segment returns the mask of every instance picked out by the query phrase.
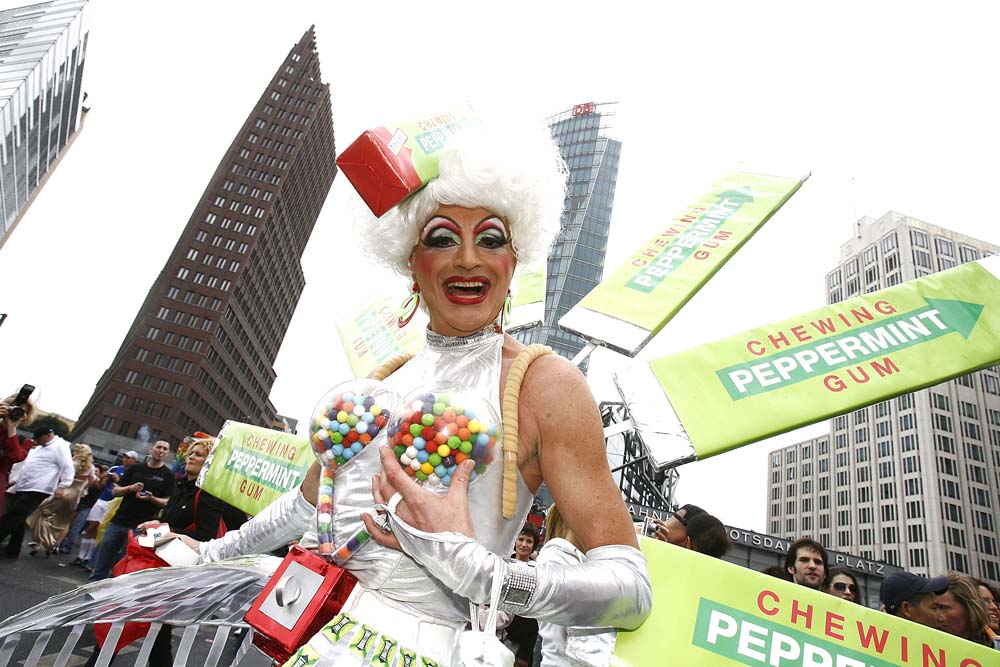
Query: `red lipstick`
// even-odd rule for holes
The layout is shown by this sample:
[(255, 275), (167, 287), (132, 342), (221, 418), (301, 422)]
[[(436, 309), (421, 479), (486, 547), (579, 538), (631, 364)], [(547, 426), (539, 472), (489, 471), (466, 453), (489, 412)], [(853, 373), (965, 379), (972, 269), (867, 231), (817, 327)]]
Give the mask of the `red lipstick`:
[(450, 302), (460, 305), (473, 305), (481, 303), (487, 298), (491, 285), (488, 278), (481, 276), (473, 276), (469, 277), (455, 276), (444, 281), (445, 295)]

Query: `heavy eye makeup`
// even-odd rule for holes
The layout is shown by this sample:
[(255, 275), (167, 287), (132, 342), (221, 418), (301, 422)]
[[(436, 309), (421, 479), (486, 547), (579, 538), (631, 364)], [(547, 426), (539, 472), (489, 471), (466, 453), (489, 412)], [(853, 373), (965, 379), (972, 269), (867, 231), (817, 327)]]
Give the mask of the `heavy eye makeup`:
[(461, 230), (458, 225), (449, 219), (440, 217), (435, 217), (430, 220), (424, 228), (421, 241), (425, 247), (432, 248), (446, 248), (455, 247), (461, 245)]
[(497, 250), (507, 245), (510, 241), (505, 228), (501, 220), (496, 217), (490, 217), (478, 224), (473, 231), (475, 244), (480, 247), (487, 250)]

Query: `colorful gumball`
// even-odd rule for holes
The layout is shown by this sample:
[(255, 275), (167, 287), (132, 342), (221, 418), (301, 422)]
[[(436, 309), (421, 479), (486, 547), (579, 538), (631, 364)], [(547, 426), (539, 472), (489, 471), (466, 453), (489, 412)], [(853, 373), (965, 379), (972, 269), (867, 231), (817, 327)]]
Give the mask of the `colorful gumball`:
[(472, 476), (473, 481), (485, 472), (487, 466), (499, 457), (501, 439), (500, 420), (494, 408), (480, 398), (457, 391), (445, 392), (433, 392), (419, 391), (404, 398), (389, 423), (387, 446), (391, 448), (402, 468), (424, 486), (433, 490), (446, 491), (459, 464), (468, 459), (475, 460), (476, 466)]
[[(388, 407), (395, 405), (398, 399), (394, 392), (380, 382), (373, 380), (359, 380), (338, 385), (324, 395), (311, 415), (309, 433), (312, 450), (322, 466), (317, 503), (317, 521), (320, 554), (329, 560), (337, 560), (333, 538), (332, 518), (334, 513), (333, 492), (336, 470), (361, 453), (365, 447), (375, 439), (388, 424), (392, 415)], [(367, 539), (351, 546), (355, 549), (366, 543)], [(340, 545), (342, 551), (350, 545)]]

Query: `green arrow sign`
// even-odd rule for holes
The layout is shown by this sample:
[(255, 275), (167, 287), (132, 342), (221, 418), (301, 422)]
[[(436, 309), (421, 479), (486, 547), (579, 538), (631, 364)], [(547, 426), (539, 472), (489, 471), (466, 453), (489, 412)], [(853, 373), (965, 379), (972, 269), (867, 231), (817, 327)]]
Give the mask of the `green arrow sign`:
[(732, 190), (716, 195), (717, 201), (709, 210), (698, 217), (697, 221), (671, 243), (662, 249), (656, 257), (626, 282), (626, 287), (642, 292), (649, 293), (657, 287), (684, 262), (691, 258), (699, 246), (719, 230), (722, 225), (746, 203), (754, 200), (749, 186), (738, 190)]
[(700, 459), (907, 392), (914, 391), (1000, 362), (1000, 256), (988, 258), (862, 296), (649, 362), (651, 367)]
[(804, 179), (731, 172), (680, 215), (669, 222), (664, 230), (641, 246), (614, 273), (607, 277), (559, 320), (558, 326), (633, 357), (800, 187)]
[[(967, 339), (983, 309), (983, 305), (945, 299), (927, 298), (928, 307), (893, 316), (860, 328), (827, 338), (820, 342), (732, 366), (715, 372), (732, 399), (737, 400), (771, 391), (848, 366), (873, 359), (879, 359), (892, 352), (931, 341), (950, 333), (956, 333)], [(874, 363), (873, 370), (880, 375), (892, 373), (895, 365)]]

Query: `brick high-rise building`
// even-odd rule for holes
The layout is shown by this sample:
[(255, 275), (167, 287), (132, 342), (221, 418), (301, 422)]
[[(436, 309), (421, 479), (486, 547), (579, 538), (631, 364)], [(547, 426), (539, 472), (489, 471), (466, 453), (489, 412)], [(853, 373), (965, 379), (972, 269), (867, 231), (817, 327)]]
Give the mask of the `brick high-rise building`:
[(82, 83), (88, 36), (89, 10), (86, 0), (56, 0), (0, 11), (0, 249), (82, 125), (84, 113)]
[[(994, 366), (935, 386), (862, 408), (830, 420), (830, 433), (771, 452), (768, 464), (768, 533), (792, 538), (810, 534), (827, 546), (887, 562), (919, 574), (933, 576), (954, 570), (1000, 583), (1000, 543), (997, 532), (1000, 521), (1000, 367)], [(867, 217), (858, 222), (857, 235), (842, 246), (840, 264), (827, 275), (827, 298), (831, 304), (1000, 252), (1000, 247), (892, 211), (876, 221)]]
[(322, 82), (314, 31), (311, 26), (287, 55), (225, 154), (159, 277), (155, 281), (110, 367), (102, 376), (73, 433), (74, 438), (112, 450), (165, 437), (174, 444), (197, 429), (215, 434), (227, 418), (270, 427), (277, 413), (268, 399), (275, 376), (272, 366), (305, 283), (299, 260), (336, 175), (334, 137), (329, 86)]

